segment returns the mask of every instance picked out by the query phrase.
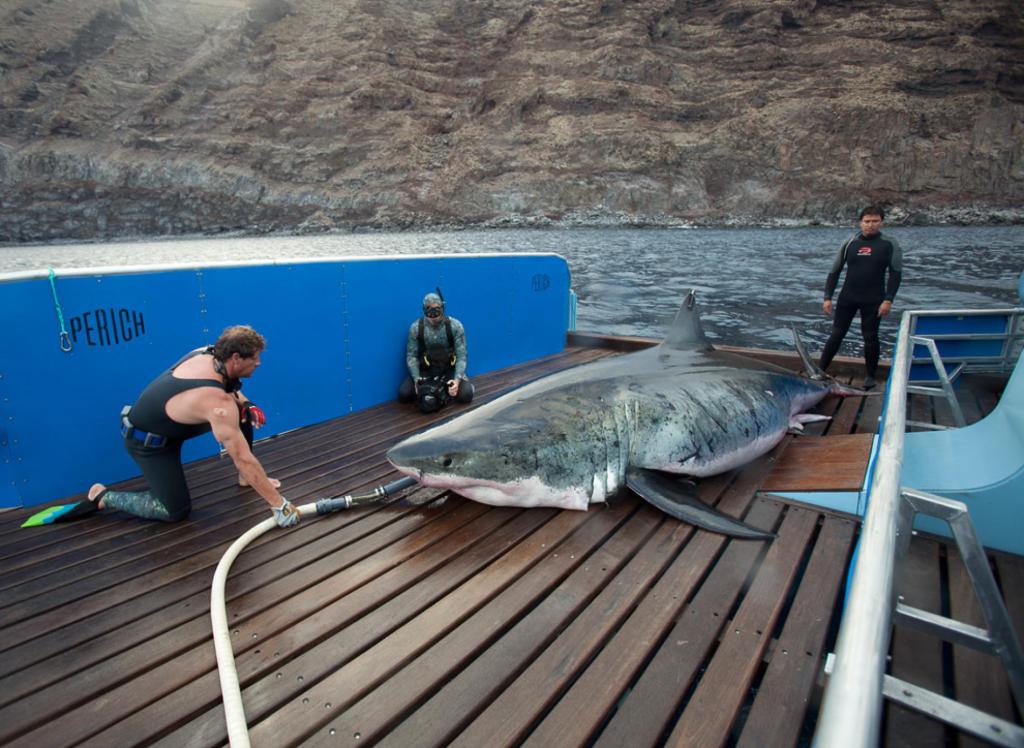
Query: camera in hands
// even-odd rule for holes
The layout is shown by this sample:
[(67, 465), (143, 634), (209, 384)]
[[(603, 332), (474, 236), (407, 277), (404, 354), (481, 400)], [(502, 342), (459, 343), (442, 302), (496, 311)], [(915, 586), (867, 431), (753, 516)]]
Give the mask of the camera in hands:
[(426, 413), (436, 412), (446, 405), (451, 399), (448, 392), (448, 382), (446, 378), (438, 376), (420, 379), (418, 386), (418, 401), (421, 412)]

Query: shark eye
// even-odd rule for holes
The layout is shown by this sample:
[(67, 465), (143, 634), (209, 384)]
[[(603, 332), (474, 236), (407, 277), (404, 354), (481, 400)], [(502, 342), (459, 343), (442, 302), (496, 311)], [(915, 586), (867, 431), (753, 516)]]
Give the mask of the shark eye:
[(453, 463), (453, 458), (449, 455), (445, 455), (442, 461), (442, 466), (446, 468), (450, 467)]

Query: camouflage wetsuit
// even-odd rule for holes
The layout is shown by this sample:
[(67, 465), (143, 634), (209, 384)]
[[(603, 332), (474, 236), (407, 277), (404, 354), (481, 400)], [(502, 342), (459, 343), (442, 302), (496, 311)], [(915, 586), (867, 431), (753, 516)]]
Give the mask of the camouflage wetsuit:
[[(185, 440), (208, 432), (212, 429), (209, 423), (183, 424), (173, 420), (166, 414), (166, 404), (174, 396), (185, 391), (201, 387), (214, 387), (232, 392), (241, 384), (236, 380), (229, 380), (226, 384), (214, 379), (182, 379), (173, 376), (173, 371), (184, 361), (197, 355), (211, 352), (210, 347), (190, 352), (148, 385), (126, 415), (132, 428), (128, 433), (123, 429), (125, 447), (140, 468), (150, 488), (146, 491), (133, 492), (106, 490), (101, 494), (105, 506), (144, 518), (173, 522), (186, 518), (190, 512), (191, 500), (181, 461), (181, 449)], [(253, 438), (253, 425), (246, 420), (240, 422), (240, 427), (251, 449)]]
[(867, 238), (860, 232), (841, 246), (826, 281), (824, 299), (831, 299), (844, 266), (846, 267), (846, 276), (835, 307), (833, 327), (820, 359), (821, 368), (826, 369), (836, 354), (857, 312), (860, 312), (867, 377), (874, 378), (881, 349), (878, 336), (880, 321), (878, 310), (884, 300), (892, 301), (900, 284), (902, 275), (902, 250), (896, 241), (879, 233)]
[[(415, 399), (414, 383), (417, 379), (431, 377), (442, 377), (446, 380), (462, 379), (456, 401), (466, 403), (472, 400), (475, 388), (466, 376), (467, 358), (465, 332), (462, 323), (453, 317), (444, 317), (440, 324), (434, 326), (422, 316), (410, 325), (407, 340), (406, 362), (409, 373), (400, 386), (399, 401), (410, 402)], [(422, 353), (420, 338), (422, 333)]]

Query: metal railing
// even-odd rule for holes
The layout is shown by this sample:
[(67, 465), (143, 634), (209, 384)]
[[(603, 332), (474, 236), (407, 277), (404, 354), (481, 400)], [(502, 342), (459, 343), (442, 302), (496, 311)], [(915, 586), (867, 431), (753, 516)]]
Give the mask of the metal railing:
[[(966, 421), (954, 390), (957, 380), (962, 373), (983, 372), (1006, 373), (1011, 371), (1020, 349), (1019, 342), (1024, 339), (1024, 309), (1016, 308), (990, 310), (932, 310), (911, 312), (910, 335), (911, 352), (922, 346), (928, 351), (928, 359), (912, 357), (911, 365), (930, 364), (935, 373), (935, 378), (924, 380), (917, 378), (907, 384), (908, 393), (943, 398), (951, 410), (955, 427), (965, 427)], [(982, 317), (997, 320), (1002, 317), (1005, 330), (997, 332), (975, 332), (953, 331), (941, 333), (919, 333), (918, 324), (922, 319), (952, 319), (963, 320)], [(945, 429), (949, 427), (920, 421), (907, 421), (905, 425), (928, 430)], [(962, 345), (961, 351), (943, 356), (939, 349), (943, 344)], [(991, 350), (994, 346), (983, 346), (987, 343), (998, 343), (998, 352)]]
[[(840, 628), (832, 669), (813, 741), (818, 747), (878, 745), (884, 697), (895, 698), (901, 693), (893, 678), (885, 673), (894, 619), (906, 624), (913, 616), (896, 603), (895, 568), (909, 543), (914, 512), (932, 513), (950, 521), (949, 501), (900, 488), (907, 409), (907, 387), (914, 347), (912, 340), (916, 312), (906, 312), (901, 320), (890, 378), (882, 434), (875, 465), (867, 511), (860, 538), (855, 567)], [(1024, 683), (1024, 668), (1019, 645), (1010, 631), (1010, 644), (1005, 643), (1005, 608), (992, 582), (990, 589), (977, 588), (979, 596), (995, 594), (1003, 617), (986, 618), (991, 630), (988, 641), (1007, 666), (1019, 707), (1024, 695), (1017, 687)], [(1024, 732), (1014, 725), (1002, 724), (994, 726), (975, 710), (975, 723), (1004, 730), (1004, 745), (1024, 745)], [(1013, 343), (1019, 335), (1020, 309), (1009, 310), (1017, 319), (1004, 349), (1012, 354)], [(959, 623), (945, 618), (945, 629), (953, 631), (946, 637), (955, 640)], [(936, 499), (934, 512), (927, 509), (923, 497)], [(957, 505), (968, 524), (967, 509), (962, 503)], [(980, 566), (992, 576), (982, 553)], [(937, 625), (933, 633), (944, 626)]]
[[(1019, 342), (1024, 340), (1024, 308), (1014, 307), (998, 309), (913, 310), (904, 314), (911, 317), (910, 336), (932, 339), (941, 349), (943, 342), (966, 343), (1000, 342), (999, 351), (991, 353), (955, 354), (943, 353), (942, 357), (944, 361), (962, 366), (962, 372), (994, 372), (1007, 373), (1012, 370), (1020, 349)], [(953, 331), (940, 333), (936, 332), (923, 332), (918, 329), (920, 321), (937, 318), (957, 318), (963, 320), (982, 317), (989, 318), (1005, 318), (1006, 329), (1002, 331), (982, 332)]]

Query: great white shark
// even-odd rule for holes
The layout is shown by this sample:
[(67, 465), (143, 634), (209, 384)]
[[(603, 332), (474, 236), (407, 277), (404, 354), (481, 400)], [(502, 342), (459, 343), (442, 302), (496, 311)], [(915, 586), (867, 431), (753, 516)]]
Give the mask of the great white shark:
[(824, 376), (809, 358), (794, 329), (796, 347), (804, 363), (807, 377), (749, 357), (714, 349), (704, 334), (693, 290), (689, 292), (662, 343), (642, 351), (593, 362), (538, 379), (473, 410), (413, 436), (394, 446), (386, 456), (396, 468), (427, 486), (448, 489), (481, 503), (527, 507), (540, 506), (584, 510), (591, 504), (604, 502), (625, 486), (670, 515), (701, 528), (741, 538), (764, 539), (772, 536), (707, 506), (696, 497), (693, 484), (673, 476), (704, 477), (731, 470), (771, 450), (791, 430), (801, 431), (804, 423), (826, 418), (804, 413), (828, 394), (866, 394)]

